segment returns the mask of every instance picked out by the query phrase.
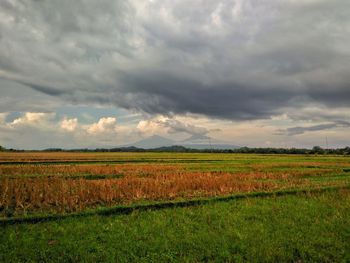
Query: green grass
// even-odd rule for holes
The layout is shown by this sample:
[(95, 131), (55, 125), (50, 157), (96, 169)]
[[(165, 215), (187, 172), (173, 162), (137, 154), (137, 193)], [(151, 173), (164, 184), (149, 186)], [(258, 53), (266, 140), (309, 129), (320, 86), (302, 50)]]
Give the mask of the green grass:
[(0, 227), (0, 262), (213, 262), (291, 262), (301, 260), (305, 262), (350, 262), (350, 192), (346, 190), (310, 194), (303, 194), (262, 198), (252, 198), (212, 203), (195, 207), (173, 208), (154, 211), (136, 211), (129, 215), (109, 216), (92, 216), (81, 218), (73, 218), (37, 224), (22, 224)]

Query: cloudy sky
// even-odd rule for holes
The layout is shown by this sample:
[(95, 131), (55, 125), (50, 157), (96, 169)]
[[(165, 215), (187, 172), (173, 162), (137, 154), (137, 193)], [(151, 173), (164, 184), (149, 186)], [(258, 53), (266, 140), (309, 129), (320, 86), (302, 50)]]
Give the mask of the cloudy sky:
[(104, 147), (122, 145), (156, 134), (181, 141), (193, 135), (203, 135), (242, 146), (300, 147), (325, 146), (327, 137), (330, 147), (342, 147), (350, 144), (350, 1), (346, 0), (191, 0), (99, 0), (31, 0), (0, 0), (0, 145), (13, 148), (34, 149), (53, 147)]

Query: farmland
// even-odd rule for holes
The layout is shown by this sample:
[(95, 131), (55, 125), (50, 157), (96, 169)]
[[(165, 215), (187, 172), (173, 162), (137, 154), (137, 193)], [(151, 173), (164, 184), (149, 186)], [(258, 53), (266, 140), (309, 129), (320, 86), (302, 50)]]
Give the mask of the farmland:
[(268, 261), (338, 261), (348, 257), (349, 245), (350, 158), (345, 156), (327, 155), (269, 155), (247, 154), (180, 153), (48, 153), (36, 152), (8, 153), (0, 153), (0, 208), (1, 236), (0, 261), (46, 261), (50, 257), (58, 261), (119, 261), (251, 261), (264, 258)]

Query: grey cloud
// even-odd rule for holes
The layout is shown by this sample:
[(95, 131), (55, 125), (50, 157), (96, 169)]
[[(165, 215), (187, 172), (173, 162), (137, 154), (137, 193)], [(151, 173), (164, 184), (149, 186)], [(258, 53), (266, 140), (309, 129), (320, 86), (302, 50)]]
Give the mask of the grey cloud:
[(288, 118), (292, 120), (293, 121), (304, 121), (327, 122), (335, 120), (349, 120), (350, 118), (350, 113), (349, 109), (345, 107), (341, 108), (335, 108), (331, 109), (324, 106), (320, 107), (318, 106), (320, 105), (310, 105), (310, 107), (305, 108), (301, 110), (297, 111), (293, 109), (286, 109)]
[(19, 82), (18, 83), (28, 86), (34, 90), (41, 92), (48, 95), (54, 96), (58, 96), (68, 93), (61, 90), (50, 87), (43, 86), (41, 85), (33, 84), (22, 82), (23, 83)]
[(16, 111), (24, 112), (28, 111), (33, 112), (49, 112), (53, 109), (61, 105), (62, 101), (58, 97), (46, 95), (42, 92), (38, 92), (23, 85), (12, 81), (0, 79), (0, 89), (1, 93), (0, 98), (0, 112), (12, 112), (10, 111), (18, 112)]
[(321, 85), (317, 88), (311, 89), (313, 88), (309, 88), (308, 93), (309, 96), (313, 101), (322, 102), (326, 105), (330, 107), (347, 107), (349, 106), (350, 98), (350, 79), (349, 77), (349, 82), (342, 84), (344, 83), (339, 83), (338, 85), (334, 85), (333, 87), (320, 84)]
[(344, 128), (350, 127), (350, 122), (344, 121), (336, 121), (336, 122), (324, 124), (316, 125), (305, 127), (291, 127), (284, 130), (280, 130), (276, 133), (281, 135), (284, 134), (285, 134), (289, 136), (304, 134), (304, 133), (309, 132), (325, 130), (341, 127), (346, 127)]
[(5, 1), (0, 1), (0, 78), (6, 78), (26, 85), (36, 91), (72, 103), (114, 104), (119, 107), (155, 114), (195, 113), (213, 117), (237, 120), (247, 120), (267, 118), (273, 115), (285, 113), (286, 109), (297, 112), (294, 116), (312, 103), (320, 105), (325, 109), (350, 108), (349, 46), (350, 42), (350, 2), (345, 0), (291, 1), (258, 1), (254, 0), (190, 1), (97, 1), (88, 0), (66, 1)]

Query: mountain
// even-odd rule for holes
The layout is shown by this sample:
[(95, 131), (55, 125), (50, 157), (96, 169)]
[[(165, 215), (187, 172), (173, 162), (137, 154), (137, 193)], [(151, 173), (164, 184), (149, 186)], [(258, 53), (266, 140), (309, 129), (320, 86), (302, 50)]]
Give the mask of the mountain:
[(190, 137), (180, 142), (177, 143), (187, 148), (198, 149), (233, 149), (240, 148), (240, 146), (234, 145), (227, 142), (214, 139), (205, 135), (197, 134), (195, 134)]
[(128, 146), (133, 146), (139, 148), (147, 149), (171, 146), (177, 143), (173, 140), (157, 135), (153, 135), (153, 136), (146, 138), (131, 144)]
[(154, 135), (150, 137), (141, 140), (123, 147), (135, 147), (145, 149), (163, 148), (170, 147), (181, 147), (181, 146), (192, 149), (233, 149), (240, 148), (240, 146), (234, 145), (227, 142), (222, 141), (214, 139), (205, 135), (194, 134), (190, 137), (182, 141), (177, 141), (166, 138), (158, 135)]
[(181, 143), (188, 144), (210, 144), (212, 140), (213, 141), (215, 140), (213, 139), (208, 136), (200, 134), (193, 134), (193, 135), (186, 139), (181, 142)]

